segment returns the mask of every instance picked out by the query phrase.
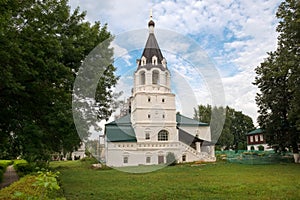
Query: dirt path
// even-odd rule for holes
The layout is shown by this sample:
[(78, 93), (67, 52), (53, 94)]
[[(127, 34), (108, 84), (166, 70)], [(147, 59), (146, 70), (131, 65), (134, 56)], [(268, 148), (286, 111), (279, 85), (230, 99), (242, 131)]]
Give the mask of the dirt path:
[(7, 167), (6, 171), (3, 176), (3, 181), (4, 182), (0, 183), (0, 189), (1, 189), (8, 186), (14, 182), (20, 179), (19, 178), (19, 177), (14, 169), (12, 165), (11, 165)]

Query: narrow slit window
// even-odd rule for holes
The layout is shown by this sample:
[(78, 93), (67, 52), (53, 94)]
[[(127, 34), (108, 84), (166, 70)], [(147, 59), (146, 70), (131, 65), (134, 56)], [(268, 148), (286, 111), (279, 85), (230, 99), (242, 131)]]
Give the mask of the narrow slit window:
[(145, 135), (145, 139), (148, 140), (150, 139), (150, 133), (146, 133)]

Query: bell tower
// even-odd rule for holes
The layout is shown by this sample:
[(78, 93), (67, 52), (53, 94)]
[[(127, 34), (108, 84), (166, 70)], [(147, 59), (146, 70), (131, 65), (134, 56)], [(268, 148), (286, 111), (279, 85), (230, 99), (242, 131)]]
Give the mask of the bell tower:
[(143, 52), (139, 60), (137, 58), (137, 68), (134, 74), (134, 84), (132, 92), (131, 107), (131, 122), (137, 138), (137, 142), (159, 142), (178, 141), (178, 137), (176, 127), (176, 115), (175, 96), (171, 91), (170, 72), (167, 67), (167, 61), (163, 56), (155, 37), (154, 30), (155, 24), (152, 18), (152, 14), (150, 14), (150, 19), (148, 23), (149, 33)]

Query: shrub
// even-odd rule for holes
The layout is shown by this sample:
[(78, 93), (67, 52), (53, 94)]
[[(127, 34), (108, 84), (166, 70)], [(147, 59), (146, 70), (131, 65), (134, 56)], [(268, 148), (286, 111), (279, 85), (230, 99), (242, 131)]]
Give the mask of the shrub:
[(176, 159), (175, 154), (171, 152), (168, 152), (167, 157), (166, 155), (166, 159), (167, 165), (172, 166), (176, 165), (176, 161), (177, 163)]
[(34, 176), (35, 175), (29, 175), (25, 176), (18, 181), (0, 191), (0, 199), (65, 199), (63, 198), (57, 198), (63, 195), (59, 192), (60, 188), (57, 181), (58, 172), (54, 173), (50, 171), (40, 171), (39, 170), (38, 175)]
[(14, 163), (13, 162), (12, 160), (0, 160), (0, 170), (6, 171), (5, 170), (7, 167), (8, 166)]
[[(32, 186), (32, 185), (35, 181), (35, 176), (29, 176), (29, 175), (20, 179), (19, 181), (15, 182), (9, 186), (0, 190), (0, 199), (12, 199), (15, 197), (13, 196), (16, 190), (17, 191), (25, 192), (31, 195), (38, 194), (40, 191), (37, 190), (37, 188)], [(18, 198), (16, 199), (21, 199), (19, 198)]]
[(252, 146), (250, 147), (251, 151), (255, 150), (254, 146)]
[(260, 151), (264, 151), (264, 146), (260, 145), (259, 147), (258, 145), (258, 150)]
[(14, 168), (17, 172), (19, 176), (23, 176), (27, 174), (28, 174), (33, 171), (33, 167), (25, 160), (15, 160), (14, 163)]
[(94, 157), (86, 157), (84, 158), (83, 158), (79, 161), (84, 162), (89, 162), (91, 164), (96, 164), (100, 162)]
[(241, 150), (247, 150), (247, 144), (244, 142), (239, 142), (238, 144), (238, 148), (236, 149)]
[(0, 184), (2, 182), (3, 178), (4, 170), (0, 169)]

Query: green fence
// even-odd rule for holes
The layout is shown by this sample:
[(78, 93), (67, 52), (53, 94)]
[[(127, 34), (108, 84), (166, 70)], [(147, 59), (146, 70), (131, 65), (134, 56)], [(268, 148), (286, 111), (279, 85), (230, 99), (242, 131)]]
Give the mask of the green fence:
[(218, 151), (217, 150), (216, 155), (219, 161), (220, 160), (226, 161), (231, 163), (252, 164), (252, 165), (267, 164), (284, 163), (288, 163), (293, 162), (293, 157), (292, 153), (278, 154), (272, 151), (238, 151), (236, 154), (235, 151)]

